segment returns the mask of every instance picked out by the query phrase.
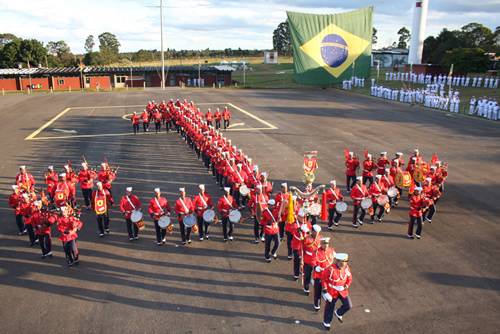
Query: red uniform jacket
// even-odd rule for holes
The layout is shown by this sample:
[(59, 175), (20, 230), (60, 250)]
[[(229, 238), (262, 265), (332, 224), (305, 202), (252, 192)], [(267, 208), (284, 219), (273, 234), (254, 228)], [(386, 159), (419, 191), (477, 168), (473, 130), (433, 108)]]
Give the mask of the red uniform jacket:
[(412, 195), (409, 201), (410, 207), (410, 211), (409, 213), (410, 217), (422, 217), (423, 213), (423, 210), (427, 205), (428, 204), (423, 195)]
[(365, 185), (360, 185), (356, 184), (352, 189), (350, 195), (353, 200), (353, 204), (356, 205), (360, 205), (362, 199), (363, 199), (369, 196), (369, 193)]
[(303, 241), (303, 260), (304, 264), (308, 264), (314, 267), (316, 265), (317, 257), (317, 251), (320, 245), (320, 238), (318, 233), (315, 239), (311, 236), (307, 236)]
[(284, 202), (284, 207), (282, 211), (281, 217), (279, 217), (279, 221), (282, 222), (286, 221), (286, 219), (288, 215), (288, 208), (289, 194), (280, 192), (275, 195), (275, 207), (279, 210), (282, 204), (280, 203)]
[(9, 206), (14, 209), (15, 213), (15, 215), (20, 215), (21, 213), (21, 207), (22, 197), (20, 194), (12, 193), (9, 197)]
[(80, 184), (81, 189), (92, 189), (94, 180), (97, 176), (95, 172), (90, 170), (85, 170), (81, 169), (78, 175), (78, 180)]
[(23, 174), (19, 173), (16, 176), (16, 184), (20, 189), (22, 191), (27, 191), (32, 192), (33, 189), (35, 184), (35, 180), (31, 173), (27, 173)]
[(386, 157), (382, 157), (377, 160), (377, 174), (382, 175), (386, 174), (385, 173), (385, 169), (388, 164), (389, 166), (389, 161)]
[(160, 198), (154, 197), (150, 200), (148, 211), (150, 215), (154, 219), (159, 219), (159, 217), (171, 212), (170, 206), (167, 199), (164, 197), (159, 196), (161, 197)]
[(114, 202), (113, 198), (111, 197), (110, 193), (106, 188), (101, 191), (97, 189), (93, 191), (91, 204), (92, 208), (96, 213), (97, 214), (103, 214), (108, 212), (109, 206), (111, 206)]
[(298, 251), (302, 251), (303, 239), (304, 241), (305, 235), (301, 230), (298, 223), (293, 223), (295, 224), (288, 224), (291, 225), (293, 229), (292, 234), (293, 235), (291, 245), (292, 249)]
[(120, 211), (125, 214), (124, 215), (125, 219), (130, 219), (132, 211), (140, 209), (142, 204), (137, 196), (133, 195), (128, 196), (126, 195), (122, 196), (120, 203)]
[(325, 250), (320, 247), (317, 252), (317, 261), (316, 265), (320, 268), (320, 271), (314, 270), (313, 273), (313, 278), (316, 279), (322, 279), (323, 275), (323, 271), (325, 270), (333, 264), (335, 254), (335, 250), (331, 247), (327, 247)]
[(340, 189), (336, 187), (335, 189), (331, 188), (330, 187), (327, 191), (326, 189), (326, 199), (328, 204), (328, 208), (330, 209), (334, 209), (336, 205), (337, 201), (343, 201), (343, 196)]
[(60, 181), (62, 182), (58, 182), (52, 194), (54, 201), (55, 205), (58, 207), (64, 206), (67, 204), (69, 197), (71, 193), (70, 188), (67, 183), (68, 182), (64, 182)]
[(377, 182), (375, 182), (370, 186), (369, 193), (372, 197), (372, 202), (375, 203), (377, 202), (377, 199), (380, 195), (385, 194), (386, 194), (387, 190), (382, 183), (381, 181), (379, 185)]
[(219, 120), (220, 121), (222, 117), (221, 113), (218, 111), (217, 110), (214, 114), (214, 116), (215, 120)]
[(109, 170), (100, 170), (97, 175), (98, 179), (103, 185), (104, 188), (107, 189), (111, 189), (111, 184), (116, 178), (116, 174), (113, 172)]
[[(335, 264), (334, 264), (323, 271), (322, 282), (322, 289), (325, 290), (331, 295), (333, 299), (337, 298), (339, 295), (345, 298), (349, 294), (348, 290), (352, 282), (352, 275), (349, 267), (347, 264), (342, 270)], [(342, 291), (338, 291), (333, 287), (342, 287), (345, 289)]]
[(231, 116), (231, 112), (230, 114), (229, 110), (225, 109), (222, 114), (223, 119), (226, 120), (230, 120)]
[(193, 212), (194, 211), (194, 207), (193, 203), (189, 197), (185, 197), (184, 199), (178, 198), (175, 205), (175, 210), (178, 215), (178, 220), (181, 222), (184, 216)]
[(60, 234), (59, 239), (64, 243), (69, 241), (74, 240), (78, 237), (77, 230), (81, 230), (83, 224), (80, 220), (73, 216), (65, 217), (62, 216), (57, 219), (57, 227)]
[(272, 213), (270, 209), (266, 208), (262, 213), (260, 223), (264, 228), (264, 233), (267, 235), (273, 235), (279, 233), (279, 229), (278, 222), (279, 218), (278, 216), (279, 212), (277, 211), (279, 210), (276, 206), (272, 211)]
[(145, 123), (149, 123), (149, 113), (147, 112), (142, 112), (141, 117), (141, 118), (144, 124)]
[(47, 186), (47, 193), (49, 194), (53, 194), (54, 189), (58, 181), (58, 176), (56, 172), (47, 172), (45, 176), (45, 182)]
[(257, 194), (256, 192), (252, 192), (248, 205), (251, 211), (252, 215), (256, 214), (257, 207), (257, 203), (261, 202), (260, 203), (263, 210), (267, 208), (267, 204), (269, 200), (269, 198), (266, 194), (260, 193), (262, 194)]
[(202, 217), (205, 211), (209, 208), (213, 207), (213, 204), (211, 196), (208, 193), (204, 192), (203, 194), (199, 194), (195, 196), (194, 201), (194, 206), (195, 212), (198, 217)]
[(376, 167), (375, 162), (374, 164), (373, 160), (365, 160), (363, 163), (363, 169), (362, 176), (368, 177), (372, 177), (373, 175), (373, 171)]
[(213, 114), (211, 112), (207, 112), (205, 115), (206, 121), (210, 122), (213, 121)]
[(386, 189), (388, 189), (394, 186), (394, 178), (390, 175), (384, 175), (383, 177), (382, 175), (381, 181)]
[(32, 218), (32, 224), (35, 230), (35, 235), (51, 235), (51, 225), (57, 221), (57, 215), (44, 211), (40, 211), (38, 210), (33, 213)]
[(140, 116), (138, 115), (132, 115), (131, 117), (131, 121), (133, 125), (138, 125), (140, 121)]
[(218, 205), (217, 206), (218, 210), (222, 216), (222, 218), (226, 218), (230, 215), (229, 214), (232, 209), (236, 208), (236, 203), (234, 199), (231, 195), (225, 195), (221, 197), (220, 197), (218, 201)]
[(423, 192), (425, 196), (429, 202), (429, 204), (434, 204), (435, 201), (441, 196), (441, 192), (440, 192), (438, 187), (434, 185), (423, 186)]
[(359, 166), (359, 160), (355, 159), (346, 159), (345, 165), (346, 167), (346, 172), (345, 172), (347, 176), (356, 176), (356, 171)]

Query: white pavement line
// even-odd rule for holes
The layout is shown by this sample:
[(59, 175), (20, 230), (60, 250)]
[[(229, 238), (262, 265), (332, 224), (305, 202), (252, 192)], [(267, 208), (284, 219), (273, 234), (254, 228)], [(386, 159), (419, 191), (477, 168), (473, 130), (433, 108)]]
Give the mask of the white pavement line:
[[(101, 106), (95, 106), (75, 107), (70, 107), (70, 109), (90, 109), (94, 108), (97, 109), (116, 108), (137, 108), (142, 107), (140, 108), (145, 108), (145, 105), (141, 104), (143, 105), (121, 105)], [(228, 103), (216, 102), (209, 102), (207, 103), (196, 103), (196, 105), (223, 105)]]
[(240, 126), (244, 126), (246, 124), (242, 122), (243, 123), (236, 123), (232, 124), (227, 128), (229, 129)]
[(278, 129), (277, 127), (253, 114), (243, 109), (238, 107), (231, 103), (226, 103), (235, 109), (256, 120), (269, 127), (269, 128), (266, 129)]
[(44, 124), (43, 125), (28, 136), (24, 139), (27, 140), (32, 140), (41, 132), (69, 111), (72, 109), (70, 108), (66, 108), (58, 114), (53, 118)]

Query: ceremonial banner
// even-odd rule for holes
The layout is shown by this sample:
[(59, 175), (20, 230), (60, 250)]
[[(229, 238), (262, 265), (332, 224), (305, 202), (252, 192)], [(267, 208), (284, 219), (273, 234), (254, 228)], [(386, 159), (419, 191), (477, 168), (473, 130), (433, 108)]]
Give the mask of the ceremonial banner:
[(315, 178), (314, 171), (318, 168), (317, 157), (318, 152), (316, 151), (309, 151), (304, 153), (303, 167), (304, 173), (304, 182), (307, 183), (313, 183)]
[(292, 12), (287, 12), (294, 57), (294, 78), (298, 83), (322, 86), (339, 83), (354, 76), (366, 78), (370, 76), (371, 55), (372, 19), (373, 7), (365, 8), (340, 14), (326, 15), (308, 14)]

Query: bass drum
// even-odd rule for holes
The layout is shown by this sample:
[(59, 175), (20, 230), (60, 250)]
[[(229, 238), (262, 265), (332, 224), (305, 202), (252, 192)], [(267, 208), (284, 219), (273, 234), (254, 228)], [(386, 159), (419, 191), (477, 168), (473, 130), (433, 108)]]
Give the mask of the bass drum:
[(134, 210), (133, 212), (132, 210), (131, 216), (130, 218), (131, 222), (136, 223), (142, 220), (143, 220), (143, 214), (142, 212), (138, 210)]
[(343, 213), (347, 211), (348, 207), (347, 203), (342, 201), (338, 202), (337, 201), (335, 208), (338, 213)]
[(242, 216), (240, 211), (238, 210), (231, 210), (229, 214), (229, 221), (233, 223), (238, 223), (241, 219)]
[(398, 191), (396, 187), (392, 187), (388, 189), (387, 194), (390, 198), (394, 198), (397, 197), (398, 193)]
[(321, 205), (318, 203), (312, 203), (308, 209), (310, 215), (315, 216), (320, 216), (321, 212)]
[(196, 224), (197, 220), (194, 214), (190, 214), (190, 215), (185, 216), (183, 220), (184, 225), (189, 228), (190, 227), (194, 226)]
[(366, 198), (362, 200), (360, 206), (361, 204), (361, 207), (365, 210), (366, 210), (373, 206), (371, 205), (373, 204), (371, 199), (370, 198)]
[(212, 223), (213, 222), (215, 217), (215, 213), (214, 210), (208, 209), (203, 214), (203, 220), (208, 223)]
[(382, 195), (378, 196), (377, 200), (377, 204), (384, 207), (386, 203), (390, 202), (389, 201), (389, 197), (386, 195)]
[(240, 195), (244, 197), (248, 196), (250, 192), (249, 188), (245, 185), (241, 185), (239, 189), (239, 191)]
[(166, 229), (170, 224), (171, 226), (171, 221), (170, 217), (166, 216), (162, 216), (158, 221), (158, 226), (163, 229)]

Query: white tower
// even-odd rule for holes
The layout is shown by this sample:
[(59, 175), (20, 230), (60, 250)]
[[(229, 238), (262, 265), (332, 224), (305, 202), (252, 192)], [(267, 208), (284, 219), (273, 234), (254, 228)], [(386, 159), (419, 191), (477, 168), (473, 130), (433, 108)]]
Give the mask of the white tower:
[(426, 18), (427, 20), (428, 4), (429, 0), (416, 0), (414, 10), (413, 20), (411, 34), (411, 39), (409, 53), (409, 57), (408, 62), (411, 64), (421, 64), (423, 48), (423, 43), (425, 38)]

